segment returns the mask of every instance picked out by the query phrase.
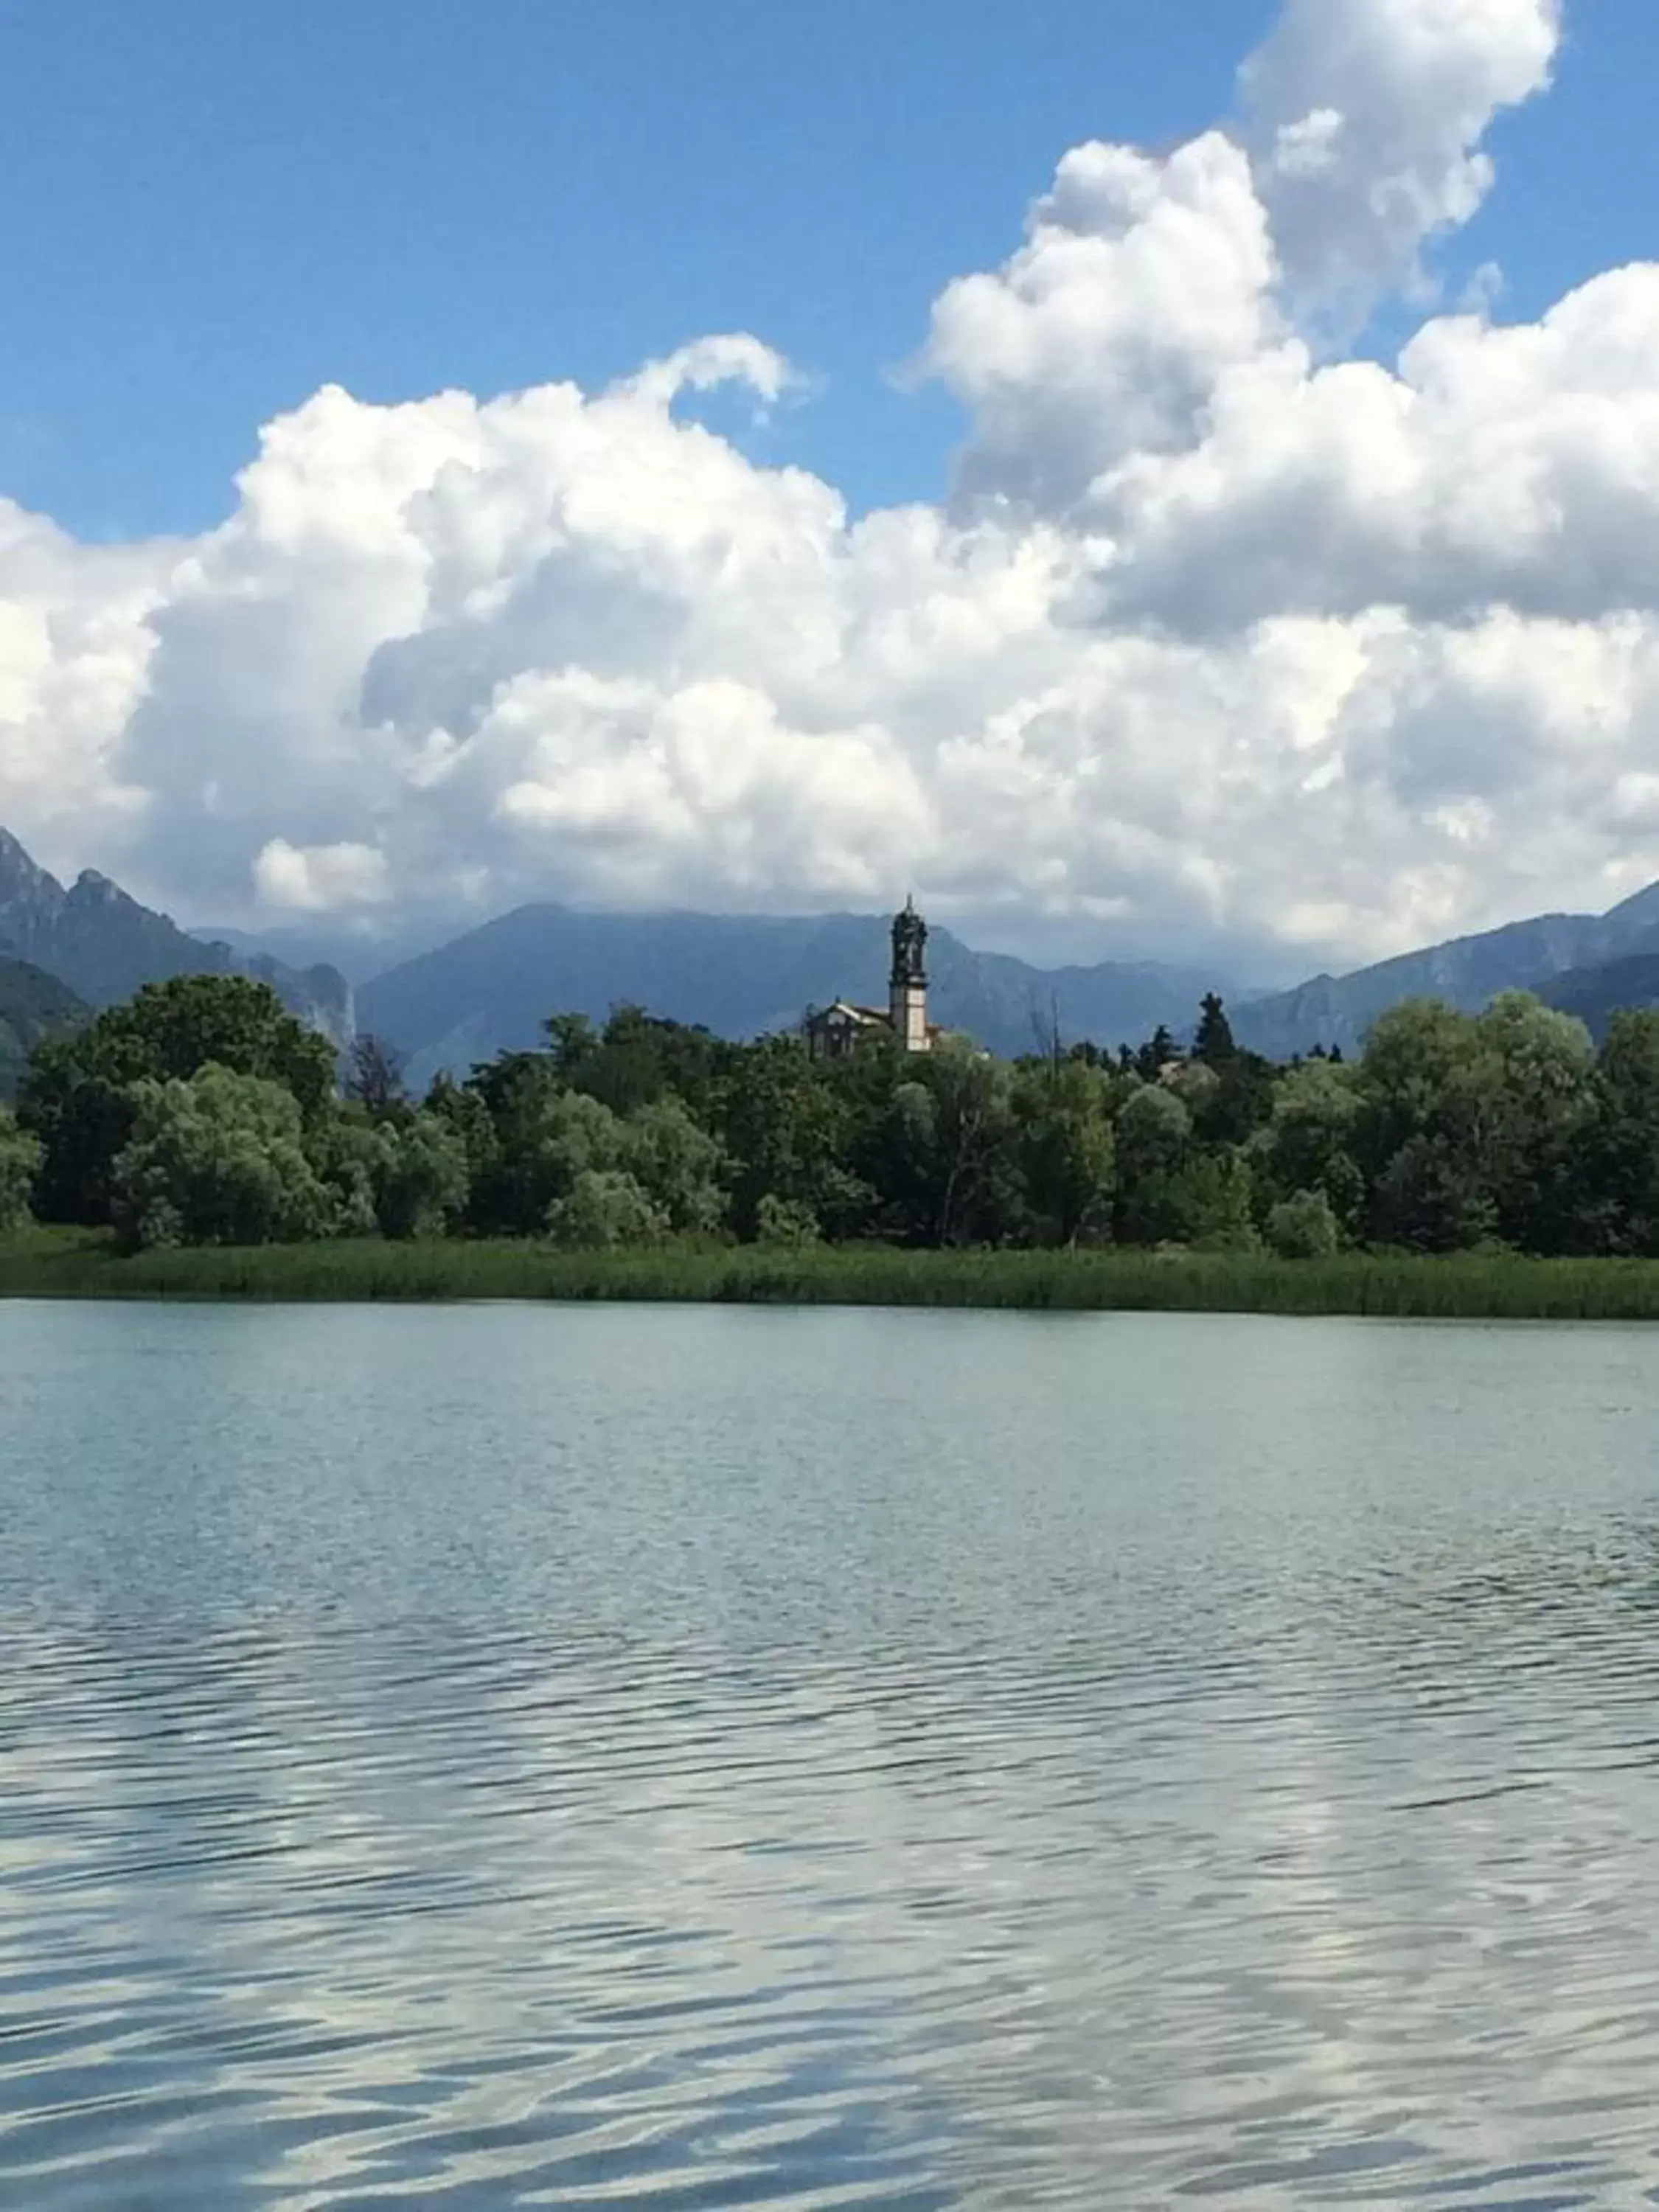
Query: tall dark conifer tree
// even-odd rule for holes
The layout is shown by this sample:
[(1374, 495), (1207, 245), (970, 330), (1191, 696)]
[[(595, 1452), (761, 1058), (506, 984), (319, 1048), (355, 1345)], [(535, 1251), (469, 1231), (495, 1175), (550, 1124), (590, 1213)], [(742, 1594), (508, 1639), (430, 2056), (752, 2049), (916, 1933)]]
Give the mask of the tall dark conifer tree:
[(1237, 1048), (1221, 997), (1212, 992), (1206, 994), (1201, 1002), (1201, 1016), (1194, 1040), (1194, 1058), (1218, 1070), (1234, 1057)]

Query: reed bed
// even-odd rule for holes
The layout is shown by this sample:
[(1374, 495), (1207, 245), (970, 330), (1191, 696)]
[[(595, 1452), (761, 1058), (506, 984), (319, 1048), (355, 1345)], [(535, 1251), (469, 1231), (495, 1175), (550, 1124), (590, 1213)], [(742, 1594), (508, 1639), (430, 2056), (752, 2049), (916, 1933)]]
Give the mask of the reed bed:
[(1468, 1255), (1446, 1257), (1352, 1254), (1326, 1261), (1286, 1261), (1260, 1255), (1145, 1252), (915, 1252), (872, 1245), (809, 1249), (672, 1248), (649, 1251), (571, 1253), (531, 1241), (454, 1241), (401, 1244), (369, 1240), (242, 1249), (197, 1248), (121, 1257), (106, 1237), (42, 1230), (0, 1243), (0, 1297), (350, 1301), (598, 1300), (874, 1305), (1066, 1310), (1180, 1310), (1461, 1319), (1659, 1319), (1659, 1262)]

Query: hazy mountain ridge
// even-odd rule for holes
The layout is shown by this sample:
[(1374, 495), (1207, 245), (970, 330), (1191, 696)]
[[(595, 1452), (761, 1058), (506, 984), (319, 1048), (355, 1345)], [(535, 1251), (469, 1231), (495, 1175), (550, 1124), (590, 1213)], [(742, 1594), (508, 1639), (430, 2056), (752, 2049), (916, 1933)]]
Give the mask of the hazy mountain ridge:
[(1293, 988), (1241, 1004), (1233, 1012), (1232, 1027), (1239, 1042), (1272, 1059), (1285, 1060), (1322, 1045), (1356, 1052), (1378, 1015), (1406, 998), (1439, 997), (1463, 1012), (1477, 1012), (1504, 989), (1527, 989), (1548, 997), (1558, 981), (1659, 946), (1659, 886), (1656, 884), (1602, 915), (1558, 914), (1535, 917), (1400, 956), (1339, 978), (1322, 975)]
[[(358, 994), (362, 1023), (407, 1054), (417, 1081), (446, 1066), (458, 1073), (500, 1049), (533, 1046), (550, 1012), (577, 1010), (598, 1018), (625, 1001), (735, 1037), (793, 1028), (806, 1009), (841, 996), (884, 1005), (890, 959), (889, 921), (875, 915), (770, 918), (682, 914), (594, 915), (550, 905), (526, 905), (370, 981)], [(1209, 970), (1135, 963), (1043, 971), (1006, 955), (975, 953), (948, 931), (935, 927), (929, 938), (930, 1010), (935, 1020), (968, 1030), (997, 1052), (1028, 1052), (1054, 1017), (1065, 1038), (1138, 1041), (1162, 1022), (1186, 1027), (1212, 980)]]
[(191, 928), (188, 934), (201, 944), (222, 943), (241, 959), (270, 958), (283, 967), (303, 973), (319, 966), (337, 970), (355, 990), (389, 969), (451, 940), (459, 933), (455, 926), (394, 925), (386, 935), (373, 935), (352, 927), (330, 924), (325, 919), (310, 923), (286, 924), (256, 931), (229, 926)]
[[(628, 1000), (733, 1036), (793, 1027), (805, 1008), (840, 995), (883, 1004), (888, 958), (887, 923), (878, 916), (842, 915), (776, 920), (697, 915), (596, 915), (550, 906), (525, 906), (372, 980), (359, 994), (363, 1022), (408, 1053), (417, 1080), (444, 1066), (458, 1073), (500, 1048), (534, 1045), (547, 1012), (571, 1009), (599, 1017)], [(1123, 962), (1044, 970), (1004, 954), (975, 952), (948, 930), (935, 927), (929, 939), (932, 1014), (1003, 1054), (1026, 1052), (1056, 1023), (1064, 1041), (1087, 1038), (1108, 1047), (1144, 1040), (1162, 1022), (1178, 1034), (1191, 1030), (1200, 995), (1214, 988), (1226, 998), (1238, 1042), (1279, 1060), (1335, 1044), (1352, 1054), (1379, 1014), (1407, 998), (1430, 995), (1475, 1012), (1501, 990), (1522, 988), (1550, 997), (1553, 985), (1659, 945), (1659, 885), (1600, 916), (1559, 914), (1533, 917), (1269, 995), (1242, 994), (1211, 969)], [(1584, 985), (1593, 1005), (1617, 979)]]
[[(125, 997), (144, 981), (190, 972), (246, 973), (270, 981), (294, 1010), (343, 1045), (360, 1019), (404, 1052), (417, 1084), (443, 1067), (459, 1073), (499, 1050), (534, 1046), (550, 1012), (580, 1010), (599, 1019), (625, 1001), (735, 1037), (793, 1028), (807, 1008), (841, 996), (884, 1004), (890, 955), (884, 915), (736, 916), (679, 912), (611, 915), (541, 903), (524, 905), (370, 976), (356, 993), (332, 963), (297, 968), (274, 956), (273, 946), (325, 950), (333, 941), (325, 923), (264, 938), (230, 932), (233, 941), (188, 933), (91, 870), (66, 890), (0, 830), (0, 949), (96, 1008)], [(1323, 975), (1273, 994), (1243, 993), (1208, 967), (1121, 961), (1045, 969), (1007, 954), (976, 951), (939, 926), (929, 938), (933, 1017), (1007, 1055), (1029, 1051), (1056, 1025), (1063, 1042), (1140, 1042), (1160, 1024), (1190, 1033), (1201, 995), (1214, 988), (1226, 998), (1238, 1042), (1279, 1060), (1335, 1044), (1353, 1054), (1380, 1013), (1407, 997), (1431, 995), (1473, 1012), (1504, 988), (1528, 988), (1586, 1019), (1599, 1036), (1617, 1006), (1659, 1003), (1659, 883), (1601, 915), (1547, 914), (1438, 944), (1340, 976)]]
[(262, 952), (240, 951), (219, 941), (203, 941), (179, 928), (169, 917), (142, 905), (109, 878), (88, 869), (67, 889), (38, 864), (11, 834), (0, 829), (0, 954), (9, 954), (58, 979), (94, 1009), (119, 1002), (145, 983), (194, 973), (244, 974), (270, 983), (291, 1010), (343, 1048), (355, 1032), (351, 988), (335, 969), (321, 966), (298, 970)]
[(58, 977), (27, 962), (0, 956), (0, 1101), (11, 1099), (30, 1054), (41, 1041), (88, 1018), (92, 1009)]
[(1613, 1014), (1621, 1010), (1659, 1007), (1659, 950), (1625, 956), (1600, 964), (1571, 970), (1540, 993), (1549, 1004), (1583, 1020), (1598, 1043), (1604, 1040)]

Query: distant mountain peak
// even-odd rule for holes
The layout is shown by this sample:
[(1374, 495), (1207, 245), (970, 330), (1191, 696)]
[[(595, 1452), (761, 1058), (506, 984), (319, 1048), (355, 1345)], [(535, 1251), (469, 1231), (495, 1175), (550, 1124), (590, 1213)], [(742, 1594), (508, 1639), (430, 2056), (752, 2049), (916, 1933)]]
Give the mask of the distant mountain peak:
[(60, 911), (67, 896), (60, 883), (40, 865), (12, 834), (0, 827), (0, 933), (8, 914), (44, 915)]
[(1522, 989), (1548, 995), (1557, 979), (1631, 955), (1659, 949), (1659, 884), (1599, 915), (1554, 911), (1448, 940), (1341, 975), (1324, 975), (1238, 1007), (1232, 1025), (1238, 1042), (1269, 1057), (1285, 1060), (1319, 1046), (1357, 1049), (1376, 1019), (1392, 1006), (1414, 997), (1436, 997), (1466, 1012), (1478, 1012), (1503, 990)]
[(110, 878), (95, 870), (88, 868), (80, 872), (68, 895), (69, 901), (83, 905), (125, 903), (144, 911), (134, 899)]
[(94, 868), (82, 869), (68, 891), (32, 858), (15, 836), (0, 827), (0, 952), (33, 964), (97, 1009), (126, 998), (144, 983), (191, 973), (249, 974), (271, 983), (290, 1009), (341, 1046), (349, 1042), (356, 1027), (350, 988), (336, 970), (319, 967), (303, 975), (276, 960), (246, 958), (223, 944), (203, 943), (178, 928), (170, 917), (141, 904), (112, 879)]
[[(404, 1052), (417, 1083), (444, 1069), (459, 1073), (501, 1049), (536, 1046), (549, 1014), (576, 1011), (602, 1020), (615, 1005), (626, 1002), (736, 1038), (794, 1029), (810, 1009), (840, 999), (882, 1005), (891, 959), (890, 915), (837, 914), (775, 917), (675, 912), (603, 914), (538, 903), (522, 906), (368, 981), (361, 993), (363, 1024)], [(1188, 1029), (1206, 989), (1229, 987), (1212, 971), (1139, 962), (1042, 971), (1006, 955), (977, 953), (942, 926), (929, 935), (930, 1017), (1009, 1055), (1032, 1052), (1055, 1014), (1066, 1040), (1138, 1043), (1161, 1024)]]
[[(442, 1066), (459, 1070), (502, 1048), (536, 1044), (550, 1012), (581, 1010), (599, 1018), (625, 1000), (734, 1037), (794, 1026), (809, 1007), (842, 997), (878, 1001), (888, 965), (887, 916), (843, 912), (781, 917), (671, 912), (605, 914), (550, 901), (527, 903), (374, 975), (362, 985), (364, 1023), (410, 1054), (417, 1080)], [(1201, 994), (1213, 988), (1227, 999), (1237, 1042), (1278, 1060), (1334, 1045), (1356, 1048), (1380, 1014), (1407, 997), (1433, 996), (1474, 1012), (1505, 988), (1552, 993), (1558, 980), (1585, 974), (1584, 1002), (1596, 1018), (1623, 993), (1655, 988), (1651, 972), (1614, 964), (1659, 951), (1659, 883), (1598, 915), (1553, 912), (1422, 948), (1341, 975), (1322, 971), (1285, 992), (1245, 994), (1208, 968), (1134, 960), (1042, 969), (1008, 955), (975, 951), (943, 927), (931, 939), (934, 1015), (1005, 1053), (1029, 1052), (1055, 1015), (1065, 1040), (1139, 1043), (1162, 1023), (1179, 1034), (1190, 1030)], [(97, 1006), (110, 1004), (150, 979), (190, 972), (246, 973), (269, 980), (294, 1009), (343, 1042), (354, 1027), (351, 989), (332, 962), (313, 962), (323, 931), (280, 933), (270, 946), (235, 932), (191, 937), (95, 869), (84, 869), (67, 893), (11, 833), (0, 827), (0, 952), (33, 962)]]

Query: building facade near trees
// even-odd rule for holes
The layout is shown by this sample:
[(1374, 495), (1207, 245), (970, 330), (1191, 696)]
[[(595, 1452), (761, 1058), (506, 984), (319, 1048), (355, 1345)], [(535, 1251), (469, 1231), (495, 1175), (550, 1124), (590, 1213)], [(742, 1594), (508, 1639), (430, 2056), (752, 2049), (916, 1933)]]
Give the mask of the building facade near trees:
[(942, 1031), (927, 1019), (927, 924), (908, 897), (904, 907), (894, 918), (891, 927), (892, 956), (887, 1008), (882, 1010), (839, 998), (824, 1009), (810, 1011), (802, 1027), (814, 1057), (834, 1058), (846, 1055), (870, 1039), (891, 1038), (908, 1054), (929, 1053)]

